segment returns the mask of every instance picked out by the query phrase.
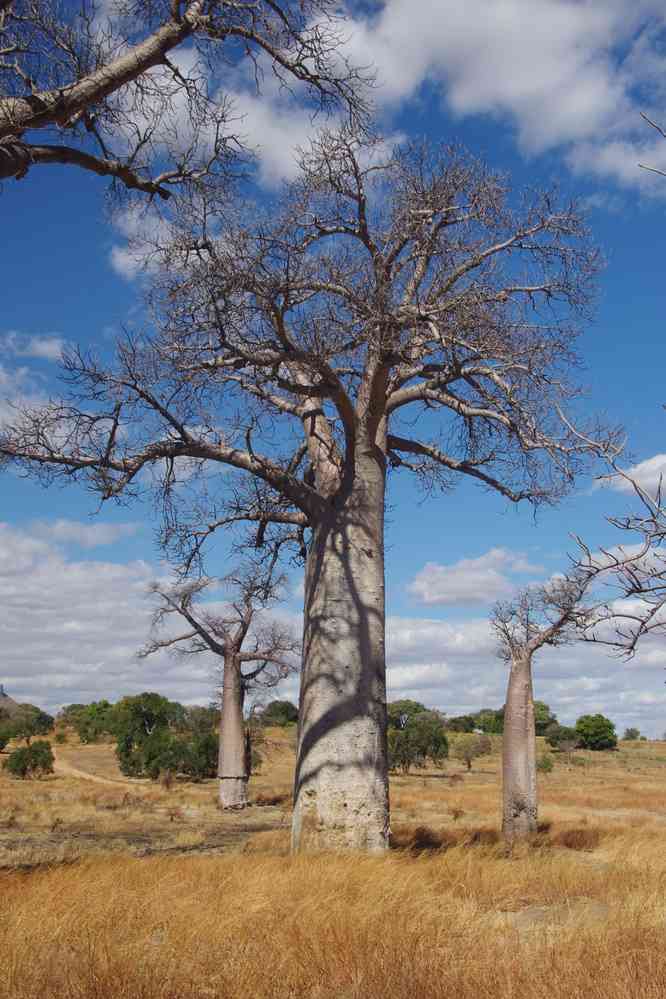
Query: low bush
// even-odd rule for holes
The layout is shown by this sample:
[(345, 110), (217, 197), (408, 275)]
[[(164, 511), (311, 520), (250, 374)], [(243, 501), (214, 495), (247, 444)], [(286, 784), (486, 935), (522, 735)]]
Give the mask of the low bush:
[(283, 727), (296, 724), (298, 720), (298, 707), (288, 700), (276, 700), (269, 703), (258, 716), (260, 724), (264, 726), (274, 726)]
[(553, 749), (564, 752), (571, 752), (580, 745), (580, 740), (579, 733), (574, 728), (554, 723), (549, 726), (545, 733), (546, 741)]
[(447, 828), (436, 830), (429, 826), (396, 825), (392, 828), (389, 841), (391, 849), (402, 850), (415, 854), (437, 851), (444, 851), (456, 846), (464, 848), (490, 846), (494, 846), (500, 843), (500, 833), (495, 828), (489, 827), (465, 828), (454, 830)]
[(181, 774), (197, 781), (217, 775), (219, 746), (217, 733), (195, 733), (190, 738), (186, 735), (176, 735), (167, 729), (158, 729), (138, 743), (126, 737), (121, 737), (118, 741), (116, 752), (120, 768), (123, 774), (132, 777), (148, 777), (153, 780), (158, 780), (161, 776), (169, 771), (172, 775)]
[(443, 850), (456, 845), (458, 841), (455, 835), (445, 830), (437, 831), (428, 826), (422, 825), (417, 827), (405, 826), (398, 826), (390, 832), (390, 849), (406, 850), (413, 854)]
[(285, 804), (291, 800), (291, 794), (287, 793), (272, 793), (259, 792), (254, 799), (254, 804), (258, 806), (276, 806)]
[(597, 829), (579, 828), (561, 830), (552, 835), (552, 843), (557, 846), (561, 846), (573, 850), (593, 850), (599, 846), (601, 839), (601, 832)]
[(493, 748), (491, 738), (486, 734), (468, 734), (464, 733), (455, 736), (452, 740), (451, 745), (451, 755), (455, 758), (465, 763), (468, 771), (472, 769), (472, 761), (478, 757), (491, 754)]
[(500, 841), (500, 834), (495, 828), (480, 828), (472, 830), (462, 843), (467, 846), (490, 846), (497, 845)]
[(54, 758), (50, 742), (39, 740), (29, 745), (15, 750), (4, 763), (4, 767), (12, 777), (19, 779), (39, 778), (54, 772)]

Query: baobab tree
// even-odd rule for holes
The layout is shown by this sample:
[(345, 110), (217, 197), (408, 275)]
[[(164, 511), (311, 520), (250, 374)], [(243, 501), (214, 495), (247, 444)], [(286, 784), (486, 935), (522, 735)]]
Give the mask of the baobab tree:
[(205, 577), (167, 588), (157, 583), (152, 584), (151, 591), (159, 600), (152, 623), (157, 632), (174, 620), (183, 620), (188, 625), (185, 632), (155, 634), (140, 652), (142, 658), (167, 649), (186, 656), (210, 653), (219, 658), (221, 681), (220, 746), (219, 763), (219, 801), (224, 809), (241, 809), (247, 806), (251, 762), (244, 719), (244, 705), (247, 692), (256, 687), (272, 688), (297, 669), (295, 657), (299, 644), (290, 631), (275, 620), (266, 619), (265, 612), (276, 600), (281, 581), (273, 576), (271, 564), (267, 572), (257, 565), (248, 565), (242, 570), (229, 574), (222, 582), (233, 590), (232, 599), (221, 613), (212, 613), (199, 599), (215, 581)]
[[(0, 436), (0, 457), (41, 480), (83, 480), (102, 498), (127, 498), (147, 484), (146, 468), (152, 467), (169, 513), (167, 535), (187, 564), (218, 529), (241, 523), (255, 525), (258, 546), (285, 531), (305, 556), (304, 628), (293, 832), (294, 847), (385, 850), (389, 823), (386, 739), (384, 515), (388, 471), (411, 473), (428, 488), (448, 489), (465, 478), (513, 502), (552, 503), (565, 493), (603, 434), (589, 429), (583, 442), (561, 417), (577, 392), (568, 377), (577, 328), (586, 315), (599, 259), (575, 205), (560, 205), (552, 192), (512, 197), (506, 181), (458, 148), (365, 143), (344, 129), (322, 133), (302, 155), (300, 177), (268, 205), (229, 210), (222, 220), (193, 204), (173, 245), (164, 246), (152, 300), (154, 330), (122, 340), (113, 365), (77, 351), (64, 360), (69, 397), (38, 409), (23, 409)], [(187, 490), (180, 489), (179, 468), (186, 463)], [(455, 507), (449, 500), (446, 510), (454, 530)]]
[(502, 829), (505, 840), (511, 845), (536, 833), (538, 804), (537, 794), (536, 741), (532, 665), (534, 655), (546, 646), (558, 646), (572, 641), (583, 632), (591, 610), (582, 604), (585, 594), (596, 578), (595, 573), (573, 572), (570, 576), (557, 578), (545, 585), (526, 587), (513, 601), (496, 604), (491, 621), (498, 640), (498, 655), (510, 668), (504, 715), (502, 762)]
[(224, 92), (225, 78), (242, 59), (251, 59), (259, 82), (264, 68), (289, 87), (302, 86), (317, 107), (342, 109), (355, 118), (365, 117), (368, 76), (347, 65), (341, 46), (344, 38), (344, 21), (334, 0), (259, 0), (250, 4), (223, 0), (161, 0), (157, 3), (100, 2), (88, 0), (72, 5), (53, 0), (0, 0), (0, 178), (22, 178), (36, 166), (61, 163), (113, 178), (122, 187), (167, 200), (176, 184), (223, 174), (242, 143), (243, 126)]

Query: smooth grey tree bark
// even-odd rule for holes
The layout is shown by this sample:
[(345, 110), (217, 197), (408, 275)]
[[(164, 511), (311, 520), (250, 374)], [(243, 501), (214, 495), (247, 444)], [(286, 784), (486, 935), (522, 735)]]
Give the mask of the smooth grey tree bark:
[(294, 849), (356, 849), (379, 853), (388, 846), (389, 812), (387, 779), (384, 537), (385, 458), (381, 450), (368, 445), (347, 494), (339, 496), (313, 531), (306, 562), (303, 655), (292, 842)]
[(142, 658), (168, 648), (188, 658), (191, 654), (212, 653), (221, 662), (219, 745), (219, 801), (223, 809), (244, 809), (248, 804), (248, 788), (252, 756), (247, 751), (244, 706), (247, 690), (273, 687), (297, 669), (295, 658), (298, 643), (290, 631), (274, 621), (261, 620), (260, 614), (275, 603), (283, 580), (273, 576), (276, 554), (266, 565), (248, 564), (241, 570), (230, 574), (223, 580), (231, 589), (231, 604), (222, 614), (212, 614), (196, 599), (213, 581), (207, 578), (166, 589), (154, 583), (150, 590), (160, 601), (154, 616), (154, 628), (160, 627), (175, 616), (186, 621), (190, 629), (185, 634), (154, 636), (140, 652)]
[(532, 683), (531, 655), (526, 655), (512, 659), (505, 705), (502, 765), (503, 789), (502, 829), (505, 840), (511, 845), (517, 840), (527, 839), (537, 831), (537, 807), (536, 740)]
[(247, 760), (246, 743), (246, 729), (243, 711), (245, 694), (240, 661), (232, 654), (227, 654), (224, 659), (219, 738), (219, 800), (222, 808), (237, 810), (247, 807), (251, 760)]

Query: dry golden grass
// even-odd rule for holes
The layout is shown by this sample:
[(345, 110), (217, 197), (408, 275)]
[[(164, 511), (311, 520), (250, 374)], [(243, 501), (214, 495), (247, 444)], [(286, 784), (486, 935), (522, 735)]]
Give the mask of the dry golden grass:
[[(215, 804), (215, 784), (176, 786), (169, 792), (149, 784), (99, 784), (63, 776), (32, 784), (0, 780), (0, 860), (7, 868), (0, 876), (0, 999), (230, 999), (245, 995), (257, 999), (441, 999), (661, 999), (666, 993), (666, 745), (631, 744), (614, 754), (581, 754), (582, 767), (558, 762), (554, 772), (541, 780), (542, 828), (534, 842), (508, 856), (498, 839), (499, 756), (478, 760), (470, 775), (454, 763), (441, 770), (392, 779), (393, 851), (385, 858), (325, 856), (289, 857), (289, 792), (293, 765), (293, 733), (271, 732), (263, 773), (251, 782), (252, 797), (277, 803), (253, 807), (241, 816), (221, 814)], [(72, 747), (71, 765), (102, 777), (112, 772), (109, 747)], [(22, 873), (41, 860), (51, 866)]]
[[(460, 999), (584, 999), (656, 999), (663, 996), (666, 977), (666, 865), (658, 842), (638, 835), (623, 840), (619, 855), (625, 862), (605, 868), (577, 862), (578, 854), (541, 850), (510, 859), (493, 847), (459, 848), (417, 859), (397, 853), (385, 859), (328, 857), (290, 858), (256, 855), (148, 859), (102, 858), (27, 876), (3, 875), (0, 923), (0, 997), (9, 999), (183, 999), (250, 996), (254, 999), (395, 999), (409, 995), (430, 999), (453, 995)], [(636, 846), (652, 857), (649, 869), (626, 862)]]

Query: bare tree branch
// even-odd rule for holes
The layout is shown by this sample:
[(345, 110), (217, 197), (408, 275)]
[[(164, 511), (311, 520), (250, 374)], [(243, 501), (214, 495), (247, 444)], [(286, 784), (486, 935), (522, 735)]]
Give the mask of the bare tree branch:
[[(35, 164), (64, 163), (112, 177), (128, 188), (165, 197), (165, 178), (178, 185), (214, 176), (243, 145), (228, 99), (213, 92), (222, 69), (249, 58), (259, 85), (265, 63), (287, 89), (299, 83), (314, 101), (313, 109), (341, 109), (359, 124), (366, 121), (372, 73), (349, 66), (342, 51), (344, 23), (333, 0), (261, 0), (243, 5), (231, 0), (194, 0), (171, 4), (159, 19), (154, 8), (126, 10), (123, 4), (105, 5), (89, 0), (70, 10), (55, 0), (3, 0), (0, 9), (0, 176), (21, 178)], [(69, 137), (59, 158), (51, 146), (30, 142), (30, 134), (39, 131)], [(171, 55), (186, 44), (199, 55), (187, 71)], [(98, 144), (104, 154), (101, 161), (94, 157), (90, 145)]]
[(584, 640), (613, 648), (626, 658), (632, 658), (642, 641), (651, 634), (666, 634), (666, 510), (663, 499), (663, 483), (661, 475), (654, 489), (646, 488), (635, 473), (622, 467), (616, 451), (606, 455), (610, 474), (604, 478), (611, 482), (624, 484), (625, 490), (637, 503), (634, 511), (622, 516), (610, 516), (606, 518), (609, 524), (619, 532), (623, 542), (616, 546), (593, 550), (581, 537), (575, 536), (579, 551), (575, 562), (577, 569), (594, 577), (605, 588), (606, 598), (600, 601), (585, 630)]
[[(142, 659), (165, 649), (173, 649), (183, 656), (211, 652), (222, 661), (218, 671), (223, 672), (224, 664), (238, 667), (243, 691), (261, 676), (262, 685), (273, 686), (297, 669), (295, 657), (299, 650), (299, 641), (289, 630), (263, 617), (265, 610), (276, 602), (284, 580), (274, 574), (275, 559), (269, 559), (267, 564), (250, 563), (219, 581), (205, 577), (167, 588), (157, 583), (152, 584), (151, 591), (158, 600), (153, 620), (154, 635), (138, 653)], [(220, 584), (233, 591), (228, 611), (215, 614), (208, 611), (201, 598), (209, 588)], [(160, 633), (172, 618), (183, 618), (191, 627), (190, 631), (176, 635)], [(249, 671), (242, 669), (244, 663), (259, 663)], [(255, 635), (249, 635), (252, 627)]]

